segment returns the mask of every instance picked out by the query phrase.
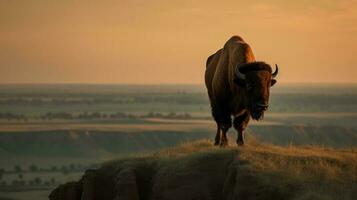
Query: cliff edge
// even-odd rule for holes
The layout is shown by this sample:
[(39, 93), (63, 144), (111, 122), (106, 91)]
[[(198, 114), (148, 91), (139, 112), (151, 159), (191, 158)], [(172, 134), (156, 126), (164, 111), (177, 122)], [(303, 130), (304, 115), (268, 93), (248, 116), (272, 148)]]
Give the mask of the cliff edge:
[(305, 200), (310, 199), (355, 199), (357, 195), (357, 149), (340, 150), (312, 147), (280, 147), (263, 144), (249, 144), (243, 147), (234, 146), (226, 148), (213, 147), (209, 141), (199, 141), (197, 142), (183, 144), (177, 147), (163, 150), (149, 155), (143, 155), (104, 163), (99, 169), (87, 170), (84, 175), (79, 181), (67, 183), (56, 188), (50, 195), (50, 200), (183, 200), (227, 200), (240, 199), (249, 200), (272, 199), (276, 200), (285, 199)]

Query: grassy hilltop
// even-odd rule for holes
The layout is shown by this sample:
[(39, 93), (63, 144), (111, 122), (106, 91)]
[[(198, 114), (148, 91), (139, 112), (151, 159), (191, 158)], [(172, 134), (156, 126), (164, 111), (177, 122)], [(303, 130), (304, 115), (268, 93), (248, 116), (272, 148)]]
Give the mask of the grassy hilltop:
[(203, 140), (191, 143), (186, 143), (174, 148), (170, 148), (148, 155), (139, 155), (124, 159), (117, 160), (105, 163), (98, 170), (87, 170), (81, 180), (65, 184), (60, 186), (52, 192), (50, 199), (54, 200), (97, 199), (129, 199), (133, 200), (158, 199), (168, 200), (185, 199), (267, 199), (294, 199), (298, 200), (309, 199), (355, 199), (357, 195), (357, 154), (356, 149), (334, 149), (315, 147), (280, 147), (259, 143), (250, 138), (250, 144), (242, 147), (231, 146), (227, 148), (213, 147), (210, 141)]

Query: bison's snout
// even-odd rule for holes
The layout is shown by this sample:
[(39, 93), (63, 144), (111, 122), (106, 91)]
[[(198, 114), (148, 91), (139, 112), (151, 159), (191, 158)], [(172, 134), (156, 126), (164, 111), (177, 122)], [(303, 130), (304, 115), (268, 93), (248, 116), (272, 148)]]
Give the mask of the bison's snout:
[(264, 110), (265, 112), (268, 108), (268, 102), (264, 101), (258, 101), (258, 102), (253, 104), (251, 115), (253, 119), (258, 120), (262, 119), (264, 115)]
[(261, 102), (257, 102), (255, 105), (255, 108), (260, 111), (266, 111), (268, 107), (268, 102), (264, 101), (259, 101)]

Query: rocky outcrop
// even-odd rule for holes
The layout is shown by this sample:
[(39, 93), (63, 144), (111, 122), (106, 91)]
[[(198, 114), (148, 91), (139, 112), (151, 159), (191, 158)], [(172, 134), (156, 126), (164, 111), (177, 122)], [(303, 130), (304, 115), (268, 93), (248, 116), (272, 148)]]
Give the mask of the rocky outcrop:
[(97, 170), (87, 170), (80, 181), (68, 183), (60, 186), (50, 194), (50, 200), (110, 200), (137, 200), (154, 199), (171, 200), (194, 199), (206, 200), (217, 199), (223, 199), (223, 187), (226, 181), (227, 177), (227, 167), (231, 164), (233, 156), (233, 152), (225, 152), (224, 155), (220, 154), (208, 154), (205, 156), (194, 156), (188, 159), (178, 158), (171, 160), (162, 161), (153, 159), (149, 161), (146, 159), (128, 160), (123, 162), (108, 164)]
[(83, 192), (82, 187), (82, 183), (80, 182), (70, 182), (63, 185), (61, 185), (54, 190), (52, 192), (50, 195), (50, 199), (56, 199), (61, 200), (59, 199), (74, 200), (81, 199), (82, 193)]
[[(357, 189), (356, 166), (357, 156), (355, 151), (347, 152), (324, 151), (307, 149), (300, 150), (274, 147), (256, 148), (245, 147), (240, 149), (233, 148), (208, 150), (194, 153), (185, 153), (179, 152), (169, 156), (155, 156), (119, 160), (105, 164), (97, 170), (87, 170), (81, 180), (61, 185), (50, 194), (50, 200), (183, 200), (231, 200), (242, 199), (246, 200), (281, 199), (354, 199)], [(196, 152), (194, 147), (190, 152)]]

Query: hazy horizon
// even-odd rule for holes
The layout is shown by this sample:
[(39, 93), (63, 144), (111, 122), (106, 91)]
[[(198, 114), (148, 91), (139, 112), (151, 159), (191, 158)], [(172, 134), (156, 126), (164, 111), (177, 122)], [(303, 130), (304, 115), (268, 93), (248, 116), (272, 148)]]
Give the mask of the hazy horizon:
[[(193, 82), (195, 83), (187, 82), (173, 82), (151, 83), (137, 83), (131, 82), (127, 83), (115, 82), (0, 82), (0, 85), (136, 85), (140, 86), (161, 85), (200, 85), (204, 86), (204, 79), (202, 79), (202, 82)], [(320, 85), (324, 86), (329, 85), (357, 85), (357, 81), (353, 82), (351, 81), (345, 82), (341, 81), (329, 82), (308, 82), (310, 81), (302, 82), (277, 81), (279, 85)]]
[(292, 1), (274, 0), (261, 1), (257, 0), (249, 1), (230, 0), (222, 2), (200, 0), (196, 1), (179, 0), (167, 1), (154, 0), (146, 1), (89, 1), (85, 2), (75, 1), (50, 2), (38, 0), (36, 1), (0, 1), (0, 84), (33, 84), (161, 84), (203, 84), (203, 80), (206, 58), (221, 48), (232, 35), (240, 35), (250, 44), (257, 60), (263, 60), (272, 65), (276, 63), (280, 65), (279, 83), (291, 83), (344, 84), (357, 83), (357, 58), (355, 54), (357, 50), (357, 11), (357, 0)]

